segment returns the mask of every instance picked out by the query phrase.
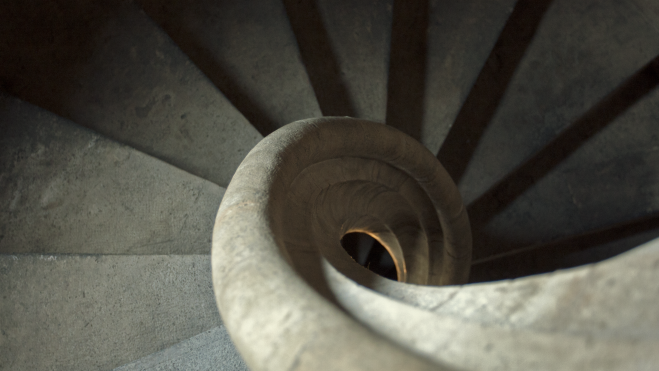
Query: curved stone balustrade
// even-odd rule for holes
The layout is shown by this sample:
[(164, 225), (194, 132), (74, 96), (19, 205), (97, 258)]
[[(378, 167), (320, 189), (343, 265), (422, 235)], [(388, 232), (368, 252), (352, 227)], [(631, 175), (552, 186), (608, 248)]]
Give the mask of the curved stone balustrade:
[[(487, 284), (439, 287), (466, 282), (471, 256), (471, 238), (468, 219), (455, 185), (433, 155), (411, 138), (385, 125), (347, 118), (323, 118), (295, 122), (273, 133), (256, 146), (241, 164), (225, 194), (219, 210), (213, 236), (213, 281), (218, 306), (233, 340), (250, 367), (256, 370), (333, 369), (350, 370), (497, 369), (651, 369), (659, 360), (653, 349), (659, 349), (659, 311), (655, 309), (659, 285), (659, 244), (650, 245), (602, 263), (558, 273)], [(358, 265), (339, 245), (342, 235), (355, 231), (366, 232), (382, 242), (395, 260), (399, 282), (385, 279)]]

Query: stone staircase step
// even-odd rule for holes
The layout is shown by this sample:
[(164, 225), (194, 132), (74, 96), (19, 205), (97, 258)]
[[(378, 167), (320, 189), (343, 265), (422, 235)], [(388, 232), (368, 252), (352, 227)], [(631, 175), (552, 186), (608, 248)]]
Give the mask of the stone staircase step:
[(649, 241), (659, 238), (659, 212), (654, 215), (598, 230), (549, 242), (541, 245), (533, 245), (485, 260), (473, 261), (471, 269), (470, 282), (483, 282), (514, 278), (543, 273), (588, 264), (594, 261), (603, 261), (630, 250)]
[(156, 254), (209, 254), (214, 217), (224, 192), (222, 188), (127, 146), (115, 142), (33, 105), (8, 96), (0, 96), (0, 253)]
[(480, 1), (476, 0), (460, 1), (437, 1), (416, 0), (395, 2), (388, 88), (387, 123), (405, 132), (421, 142), (435, 154), (445, 138), (483, 66), (487, 64), (488, 56), (515, 3), (514, 0)]
[[(646, 15), (633, 6), (613, 0), (597, 1), (590, 0), (577, 3), (564, 0), (554, 0), (540, 22), (533, 39), (512, 78), (496, 112), (481, 137), (470, 138), (480, 143), (473, 156), (461, 160), (470, 162), (459, 183), (465, 202), (469, 203), (543, 147), (628, 79), (638, 72), (651, 60), (659, 55), (659, 32), (655, 26), (658, 14), (654, 23), (647, 17), (652, 13), (646, 8)], [(609, 157), (608, 152), (604, 150), (599, 157)], [(621, 126), (620, 120), (616, 120), (613, 126)], [(636, 137), (630, 137), (629, 141), (636, 141)]]
[[(656, 123), (659, 118), (659, 88), (659, 57), (651, 62), (640, 68), (564, 129), (543, 148), (532, 155), (470, 204), (468, 208), (476, 237), (474, 258), (479, 259), (532, 245), (541, 244), (646, 217), (659, 214), (659, 170), (653, 165), (659, 161), (659, 138)], [(465, 187), (472, 182), (465, 179)]]
[[(532, 21), (527, 11), (515, 16), (513, 11), (517, 3), (543, 3), (548, 1), (520, 1), (508, 0), (486, 1), (475, 0), (461, 1), (430, 1), (427, 40), (427, 61), (424, 85), (425, 93), (422, 103), (423, 115), (421, 122), (414, 121), (410, 123), (420, 135), (422, 143), (433, 152), (437, 153), (453, 125), (461, 120), (466, 121), (470, 130), (476, 123), (473, 116), (484, 110), (492, 110), (496, 108), (496, 95), (500, 93), (502, 80), (501, 74), (515, 69), (514, 60), (502, 60), (501, 49), (507, 50), (518, 48), (523, 49), (521, 23)], [(509, 40), (502, 33), (507, 28), (513, 40)], [(504, 63), (508, 64), (504, 68), (499, 64)], [(460, 148), (464, 148), (465, 143), (460, 143)], [(406, 102), (410, 105), (420, 103)], [(465, 112), (468, 117), (464, 120)]]
[(109, 255), (6, 255), (0, 255), (0, 368), (15, 370), (95, 370), (112, 369), (166, 348), (222, 324), (212, 292), (210, 264), (208, 255), (162, 256)]
[(226, 371), (250, 371), (235, 348), (224, 326), (219, 326), (184, 341), (171, 347), (115, 369), (114, 371), (165, 371), (174, 370), (207, 371), (221, 370)]
[(134, 3), (120, 0), (86, 3), (71, 0), (54, 3), (38, 3), (26, 2), (6, 4), (0, 18), (5, 39), (22, 41), (0, 43), (0, 81), (8, 92), (110, 137), (225, 187), (240, 162), (261, 136), (167, 35)]
[(324, 116), (349, 116), (384, 122), (386, 110), (388, 59), (390, 39), (392, 0), (354, 1), (303, 1), (285, 0), (284, 2), (292, 28), (295, 33), (302, 57), (321, 109)]
[(320, 110), (300, 56), (299, 51), (284, 8), (279, 0), (258, 0), (247, 2), (220, 2), (208, 0), (185, 1), (179, 0), (158, 1), (150, 0), (139, 0), (142, 7), (172, 38), (189, 57), (264, 136), (290, 122), (321, 115)]
[[(655, 166), (659, 139), (656, 123), (659, 116), (658, 98), (659, 70), (657, 63), (659, 52), (659, 15), (649, 2), (623, 3), (614, 0), (574, 2), (555, 0), (550, 2), (520, 1), (526, 8), (520, 14), (531, 14), (543, 3), (547, 6), (519, 63), (513, 71), (506, 63), (515, 34), (503, 31), (496, 47), (502, 52), (490, 57), (484, 69), (489, 69), (493, 81), (503, 85), (502, 95), (495, 108), (487, 116), (461, 121), (468, 136), (448, 136), (443, 145), (459, 150), (438, 157), (452, 162), (447, 168), (458, 184), (469, 213), (474, 233), (474, 259), (478, 260), (533, 245), (538, 245), (656, 214), (659, 209), (659, 174)], [(490, 104), (493, 97), (476, 85), (469, 94), (474, 106)], [(470, 133), (476, 123), (482, 127)]]
[(655, 294), (659, 288), (659, 240), (654, 240), (614, 258), (596, 264), (512, 280), (458, 286), (438, 287), (392, 283), (401, 290), (381, 294), (360, 285), (339, 274), (329, 280), (338, 301), (350, 314), (376, 332), (439, 363), (466, 370), (585, 370), (650, 370), (659, 360), (657, 331), (659, 327)]

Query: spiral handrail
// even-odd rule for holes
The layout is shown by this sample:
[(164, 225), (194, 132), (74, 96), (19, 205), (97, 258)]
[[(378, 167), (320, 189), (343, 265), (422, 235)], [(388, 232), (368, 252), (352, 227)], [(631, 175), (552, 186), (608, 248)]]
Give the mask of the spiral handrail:
[[(375, 359), (381, 364), (377, 369), (398, 365), (422, 369), (435, 367), (367, 330), (334, 306), (322, 274), (321, 256), (330, 260), (340, 267), (370, 276), (356, 265), (340, 247), (341, 235), (353, 230), (365, 231), (385, 240), (401, 240), (394, 253), (398, 270), (405, 272), (402, 279), (418, 283), (464, 283), (468, 275), (471, 253), (471, 240), (468, 220), (457, 189), (448, 175), (430, 152), (413, 139), (388, 126), (350, 118), (320, 118), (293, 123), (272, 134), (255, 147), (240, 165), (225, 194), (216, 221), (213, 240), (213, 269), (216, 294), (222, 315), (248, 363), (256, 369), (289, 369), (299, 363), (313, 362), (316, 366), (332, 364), (341, 369), (363, 369)], [(406, 240), (416, 242), (413, 249), (400, 249)]]
[[(550, 275), (541, 275), (511, 282), (449, 287), (466, 282), (471, 258), (471, 233), (466, 212), (455, 184), (430, 152), (413, 139), (388, 126), (359, 119), (328, 117), (294, 122), (271, 134), (253, 149), (238, 168), (221, 202), (213, 234), (212, 264), (214, 289), (219, 310), (236, 346), (253, 370), (331, 370), (520, 369), (642, 369), (659, 364), (659, 338), (647, 328), (659, 328), (659, 316), (652, 309), (652, 290), (658, 289), (659, 243), (605, 262)], [(382, 242), (395, 260), (400, 283), (385, 279), (356, 264), (340, 246), (341, 236), (352, 231), (366, 232)], [(642, 290), (629, 302), (647, 310), (640, 314), (643, 324), (634, 319), (636, 312), (616, 310), (599, 319), (600, 327), (582, 325), (594, 306), (620, 306), (620, 297)], [(589, 287), (614, 282), (612, 292), (589, 292)], [(569, 300), (581, 300), (584, 294), (590, 299), (574, 311)]]

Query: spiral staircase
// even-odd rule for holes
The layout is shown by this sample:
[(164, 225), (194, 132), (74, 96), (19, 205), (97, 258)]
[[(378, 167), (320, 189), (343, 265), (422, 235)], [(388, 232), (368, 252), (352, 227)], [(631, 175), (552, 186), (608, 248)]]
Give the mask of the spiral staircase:
[[(346, 1), (342, 0), (157, 1), (151, 0), (93, 2), (36, 0), (0, 4), (0, 370), (182, 369), (248, 369), (282, 369), (654, 369), (659, 363), (658, 259), (659, 208), (659, 3), (653, 0)], [(338, 149), (313, 140), (300, 161), (328, 150), (362, 159), (386, 150), (388, 135), (406, 138), (407, 147), (385, 165), (337, 160), (335, 170), (321, 169), (307, 178), (337, 179), (364, 165), (394, 179), (414, 152), (423, 174), (447, 173), (456, 184), (470, 220), (472, 243), (469, 285), (434, 286), (427, 283), (466, 283), (459, 273), (445, 279), (397, 272), (401, 283), (381, 278), (338, 253), (306, 272), (289, 250), (270, 267), (242, 261), (245, 256), (271, 257), (276, 249), (223, 251), (216, 232), (212, 270), (210, 255), (215, 219), (238, 201), (240, 190), (252, 186), (242, 175), (229, 187), (233, 175), (253, 148), (266, 148), (307, 135), (306, 128), (332, 126), (348, 130)], [(280, 152), (261, 151), (248, 163), (262, 174), (284, 172), (296, 162), (276, 163)], [(301, 229), (282, 211), (271, 222), (292, 235)], [(375, 209), (382, 215), (397, 209), (393, 198)], [(368, 120), (321, 119), (286, 125), (302, 119), (347, 116)], [(453, 188), (450, 182), (428, 190), (428, 194)], [(313, 237), (338, 247), (340, 235), (324, 239)], [(256, 222), (238, 228), (247, 234)], [(415, 178), (423, 189), (425, 176)]]

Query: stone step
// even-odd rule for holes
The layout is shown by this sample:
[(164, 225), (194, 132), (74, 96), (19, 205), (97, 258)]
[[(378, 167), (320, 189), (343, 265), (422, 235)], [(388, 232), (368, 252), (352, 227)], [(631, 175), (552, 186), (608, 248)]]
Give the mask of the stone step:
[[(515, 6), (518, 1), (510, 0), (482, 1), (480, 0), (429, 1), (428, 10), (426, 44), (425, 80), (421, 81), (416, 80), (413, 86), (404, 80), (397, 85), (398, 94), (400, 98), (399, 107), (390, 107), (392, 112), (388, 114), (388, 124), (390, 115), (398, 112), (398, 120), (394, 122), (395, 116), (391, 117), (391, 124), (404, 127), (404, 131), (420, 140), (432, 153), (437, 153), (478, 80), (490, 68), (498, 69), (491, 65), (490, 56)], [(401, 70), (406, 65), (414, 66), (414, 60), (408, 59), (401, 62)], [(415, 101), (409, 97), (419, 97), (418, 93), (411, 89), (418, 89), (422, 95)], [(415, 121), (405, 122), (405, 116), (413, 117)], [(491, 85), (484, 88), (488, 92), (496, 87)], [(496, 76), (486, 76), (487, 78), (496, 80)], [(420, 118), (416, 110), (420, 110), (423, 114)], [(477, 107), (485, 102), (479, 101)], [(401, 50), (405, 51), (404, 43)]]
[(290, 122), (321, 115), (320, 110), (300, 56), (296, 41), (282, 3), (275, 0), (258, 0), (246, 2), (220, 2), (208, 0), (185, 1), (179, 0), (157, 1), (151, 0), (138, 0), (143, 8), (170, 36), (189, 57), (264, 136)]
[(388, 59), (390, 39), (392, 0), (358, 1), (304, 1), (284, 0), (286, 10), (311, 82), (323, 114), (327, 116), (349, 116), (384, 122), (386, 108)]
[(15, 3), (4, 6), (0, 21), (3, 26), (3, 39), (22, 41), (1, 43), (0, 81), (8, 92), (110, 137), (225, 187), (246, 153), (262, 138), (258, 132), (161, 29), (135, 3), (119, 0), (113, 0), (100, 3), (82, 3), (72, 0), (53, 3)]
[(171, 347), (115, 369), (115, 371), (163, 371), (174, 370), (207, 371), (221, 370), (226, 371), (250, 371), (234, 346), (224, 326), (219, 326), (184, 341)]
[[(474, 233), (474, 259), (478, 260), (533, 245), (542, 244), (656, 214), (659, 210), (659, 171), (653, 164), (658, 161), (659, 135), (656, 123), (659, 118), (658, 64), (659, 46), (659, 12), (652, 2), (624, 3), (614, 0), (573, 2), (566, 0), (546, 1), (519, 1), (486, 64), (464, 107), (479, 112), (460, 112), (462, 119), (456, 121), (442, 147), (439, 157), (458, 184), (469, 213)], [(517, 64), (519, 34), (533, 25), (525, 24), (533, 17), (537, 22), (526, 47)], [(491, 94), (488, 84), (499, 90), (500, 98)]]
[(33, 105), (8, 96), (0, 96), (0, 253), (156, 254), (208, 254), (215, 215), (224, 192), (223, 188), (131, 148), (115, 142)]
[(107, 370), (129, 363), (221, 325), (222, 321), (216, 307), (212, 288), (209, 256), (203, 255), (165, 256), (105, 255), (29, 255), (0, 255), (0, 369), (23, 370)]
[(333, 271), (328, 281), (337, 300), (350, 314), (375, 332), (408, 349), (412, 349), (438, 363), (452, 365), (455, 369), (474, 370), (556, 370), (641, 370), (650, 369), (659, 362), (658, 347), (659, 316), (656, 309), (656, 293), (659, 288), (659, 240), (653, 240), (619, 256), (596, 264), (513, 280), (458, 286), (437, 287), (417, 285), (405, 285), (389, 280), (396, 289), (378, 293), (360, 285)]
[(659, 215), (647, 217), (583, 234), (553, 241), (543, 245), (531, 246), (485, 260), (473, 261), (470, 276), (470, 282), (483, 282), (515, 278), (535, 274), (550, 272), (560, 269), (569, 268), (607, 259), (628, 251), (649, 241), (659, 238)]

